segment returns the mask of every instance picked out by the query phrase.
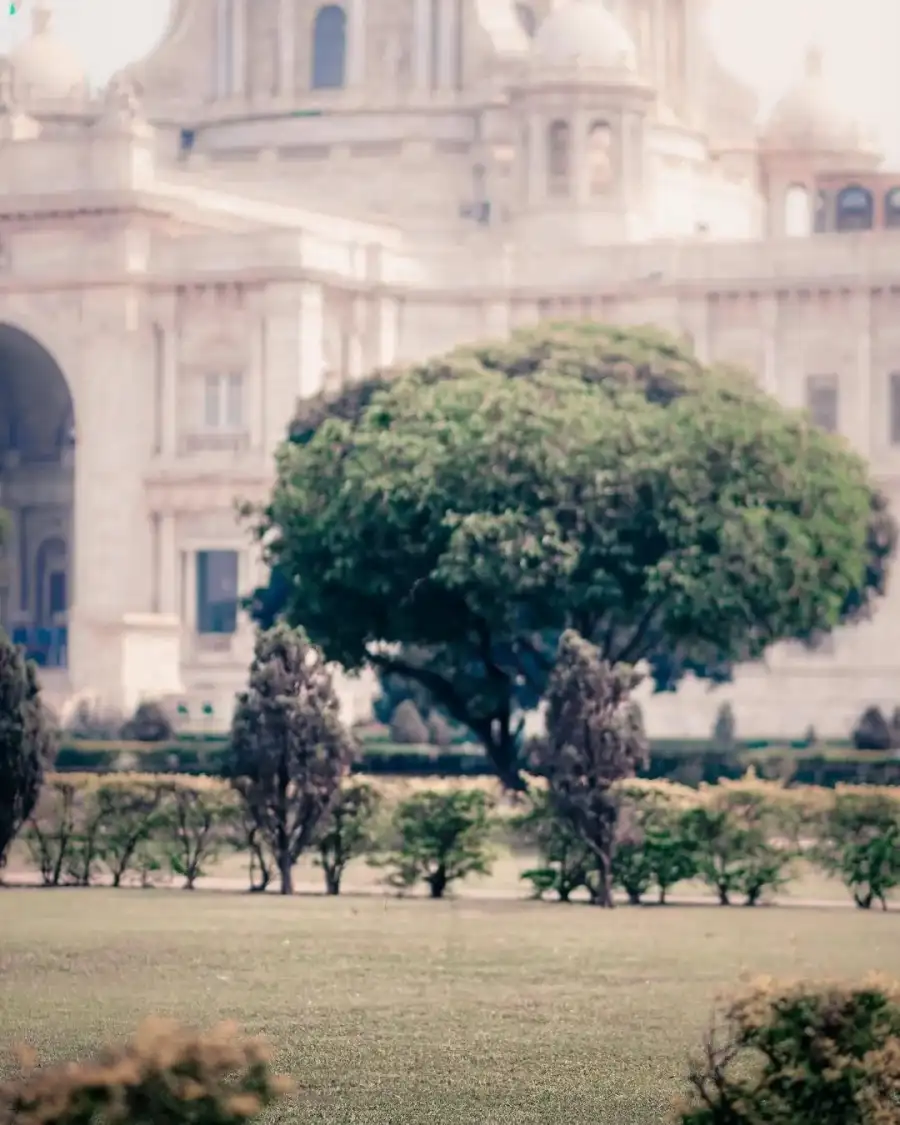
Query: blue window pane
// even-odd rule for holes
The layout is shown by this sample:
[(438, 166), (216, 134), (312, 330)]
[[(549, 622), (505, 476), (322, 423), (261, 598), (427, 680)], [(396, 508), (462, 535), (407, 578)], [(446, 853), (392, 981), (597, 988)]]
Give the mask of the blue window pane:
[(336, 5), (328, 5), (319, 9), (314, 22), (312, 60), (312, 89), (341, 89), (345, 83), (346, 45), (346, 16), (343, 9)]

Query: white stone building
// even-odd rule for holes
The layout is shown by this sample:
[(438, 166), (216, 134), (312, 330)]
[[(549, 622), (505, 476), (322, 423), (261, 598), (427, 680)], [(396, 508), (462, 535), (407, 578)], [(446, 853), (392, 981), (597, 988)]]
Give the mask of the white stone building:
[[(830, 98), (817, 56), (767, 121), (759, 123), (755, 96), (717, 63), (704, 36), (706, 0), (343, 0), (175, 0), (170, 28), (155, 52), (93, 96), (79, 60), (56, 39), (44, 0), (32, 0), (34, 33), (3, 62), (0, 84), (0, 505), (12, 513), (13, 532), (0, 567), (0, 620), (41, 661), (46, 689), (56, 704), (91, 693), (125, 710), (142, 697), (183, 697), (195, 716), (206, 702), (223, 723), (244, 675), (253, 637), (235, 602), (261, 578), (259, 560), (234, 512), (235, 501), (263, 499), (271, 483), (273, 453), (299, 396), (358, 377), (377, 364), (417, 358), (554, 315), (656, 323), (690, 338), (699, 355), (744, 363), (784, 402), (808, 408), (870, 457), (887, 491), (897, 496), (900, 470), (900, 197), (871, 142)], [(650, 728), (657, 734), (706, 734), (717, 705), (730, 698), (745, 735), (845, 733), (865, 703), (900, 704), (899, 595), (888, 599), (873, 624), (846, 631), (815, 656), (788, 646), (713, 695), (693, 684), (648, 706)]]

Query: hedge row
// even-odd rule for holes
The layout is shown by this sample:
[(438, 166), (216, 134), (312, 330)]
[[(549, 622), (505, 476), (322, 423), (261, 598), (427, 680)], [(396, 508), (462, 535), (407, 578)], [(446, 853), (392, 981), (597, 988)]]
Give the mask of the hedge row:
[[(750, 903), (788, 883), (795, 874), (795, 861), (802, 858), (845, 882), (860, 907), (879, 901), (900, 882), (900, 789), (869, 786), (827, 789), (805, 786), (789, 788), (748, 774), (743, 780), (694, 789), (672, 783), (634, 780), (620, 784), (620, 837), (613, 864), (613, 880), (636, 903), (656, 886), (662, 897), (677, 883), (700, 879), (728, 906), (739, 895)], [(338, 893), (342, 871), (351, 858), (361, 858), (388, 871), (387, 884), (403, 889), (441, 877), (438, 898), (450, 881), (490, 869), (494, 843), (500, 841), (537, 855), (539, 865), (521, 873), (538, 898), (551, 891), (566, 899), (574, 891), (596, 892), (592, 880), (596, 865), (589, 846), (555, 816), (539, 783), (528, 801), (506, 796), (496, 780), (431, 782), (397, 779), (363, 784), (350, 779), (342, 792), (343, 813), (322, 824), (311, 848), (331, 893)], [(236, 793), (221, 779), (163, 774), (51, 774), (21, 837), (28, 856), (46, 886), (91, 884), (101, 878), (116, 886), (133, 877), (149, 885), (160, 875), (182, 877), (188, 888), (228, 851), (248, 856), (251, 878), (273, 865)]]
[[(648, 779), (670, 780), (693, 786), (741, 777), (751, 765), (765, 776), (800, 784), (832, 788), (839, 784), (866, 784), (887, 785), (900, 783), (900, 758), (879, 752), (796, 749), (785, 746), (762, 746), (732, 755), (703, 748), (687, 753), (687, 743), (674, 750), (670, 744), (657, 744), (652, 748), (649, 768), (640, 775)], [(55, 767), (61, 773), (133, 771), (190, 775), (204, 774), (221, 775), (228, 756), (228, 742), (223, 739), (165, 743), (74, 742), (61, 747)], [(471, 748), (466, 752), (419, 747), (402, 747), (389, 743), (366, 745), (354, 771), (369, 776), (389, 775), (431, 777), (489, 777), (493, 772), (483, 753)]]

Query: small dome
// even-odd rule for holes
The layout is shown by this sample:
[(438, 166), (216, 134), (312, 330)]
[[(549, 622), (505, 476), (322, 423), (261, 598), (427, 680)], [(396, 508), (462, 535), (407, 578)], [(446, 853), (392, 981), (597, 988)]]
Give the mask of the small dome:
[(538, 29), (533, 42), (533, 59), (540, 64), (552, 68), (584, 68), (635, 71), (637, 66), (635, 46), (626, 29), (607, 8), (602, 0), (566, 0), (553, 9)]
[(32, 35), (11, 52), (9, 58), (16, 98), (27, 103), (48, 100), (56, 101), (82, 96), (87, 90), (86, 72), (75, 51), (56, 37), (52, 29), (52, 12), (45, 3), (38, 2), (33, 10)]
[(763, 129), (762, 138), (765, 148), (801, 152), (844, 152), (869, 151), (873, 147), (860, 125), (846, 114), (823, 75), (822, 56), (818, 49), (813, 48), (808, 52), (804, 77), (776, 103)]

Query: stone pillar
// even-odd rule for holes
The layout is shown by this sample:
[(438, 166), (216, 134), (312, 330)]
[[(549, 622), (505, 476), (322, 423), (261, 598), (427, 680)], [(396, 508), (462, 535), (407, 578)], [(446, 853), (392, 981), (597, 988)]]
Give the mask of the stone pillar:
[(438, 80), (437, 85), (442, 92), (452, 92), (457, 88), (456, 75), (456, 50), (458, 39), (457, 21), (459, 16), (458, 6), (455, 0), (442, 0), (439, 18)]
[(279, 9), (279, 18), (280, 71), (278, 83), (278, 93), (283, 97), (293, 94), (295, 87), (296, 59), (296, 38), (295, 5), (294, 0), (280, 0)]
[(762, 388), (768, 393), (774, 396), (779, 396), (778, 330), (779, 326), (779, 311), (777, 294), (768, 294), (760, 298), (760, 315), (763, 355), (762, 378)]
[(299, 331), (300, 357), (297, 391), (298, 397), (309, 397), (316, 394), (321, 389), (324, 372), (324, 325), (325, 317), (323, 289), (321, 285), (311, 282), (303, 282), (299, 288)]
[(247, 21), (246, 0), (234, 0), (232, 11), (232, 36), (231, 95), (235, 97), (243, 97), (246, 92), (247, 58), (247, 46), (246, 39)]
[(527, 174), (526, 199), (530, 207), (547, 198), (547, 181), (546, 150), (547, 146), (546, 123), (540, 115), (532, 114), (526, 127), (528, 142), (527, 161), (528, 165)]
[(366, 75), (365, 71), (367, 38), (366, 7), (364, 0), (349, 0), (347, 8), (348, 17), (347, 28), (347, 87), (357, 90), (363, 88), (366, 83)]
[(250, 342), (250, 365), (247, 373), (248, 431), (250, 449), (255, 452), (264, 450), (264, 412), (266, 368), (266, 322), (264, 317), (260, 316), (259, 320), (254, 324)]
[(355, 295), (351, 301), (345, 378), (351, 383), (360, 381), (366, 373), (366, 354), (367, 302), (365, 297), (361, 295)]
[(160, 406), (161, 414), (160, 437), (160, 455), (167, 459), (173, 459), (177, 456), (178, 426), (178, 362), (176, 326), (173, 303), (166, 316), (157, 326), (160, 332), (161, 358), (161, 383)]
[(377, 353), (375, 363), (375, 367), (388, 367), (397, 361), (399, 352), (400, 318), (399, 302), (397, 298), (389, 295), (383, 295), (378, 298), (377, 305)]
[(431, 43), (432, 39), (431, 24), (431, 0), (415, 0), (414, 17), (414, 47), (413, 74), (415, 90), (421, 94), (431, 90)]
[(173, 511), (165, 511), (158, 515), (158, 562), (159, 572), (157, 581), (159, 594), (159, 612), (163, 614), (177, 616), (179, 612), (178, 583), (179, 557), (177, 541), (176, 517)]
[[(854, 324), (856, 339), (856, 369), (854, 383), (856, 391), (856, 420), (849, 429), (848, 436), (858, 451), (868, 458), (877, 452), (883, 444), (884, 417), (872, 409), (874, 397), (872, 339), (872, 290), (867, 285), (854, 296)], [(880, 432), (873, 431), (876, 424)]]

